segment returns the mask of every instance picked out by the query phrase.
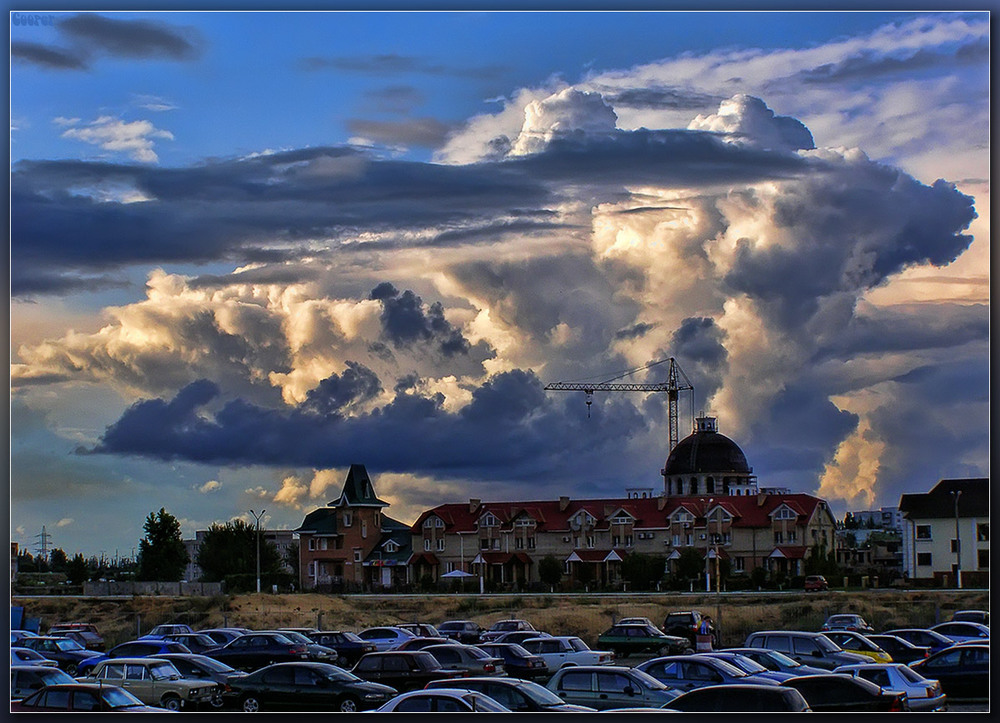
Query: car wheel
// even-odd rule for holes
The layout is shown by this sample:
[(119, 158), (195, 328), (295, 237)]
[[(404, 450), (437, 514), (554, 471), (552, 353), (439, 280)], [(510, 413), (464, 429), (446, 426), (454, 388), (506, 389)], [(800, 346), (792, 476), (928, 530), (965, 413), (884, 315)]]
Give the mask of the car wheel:
[(347, 668), (348, 662), (346, 656), (340, 655), (337, 659), (337, 665), (343, 668)]
[(167, 710), (176, 712), (181, 710), (182, 704), (181, 699), (175, 695), (165, 695), (160, 702), (161, 707)]
[(76, 676), (78, 672), (78, 664), (71, 662), (66, 665), (64, 670), (68, 675), (72, 676)]
[(358, 700), (349, 696), (341, 699), (337, 706), (337, 710), (341, 712), (358, 712)]
[(210, 704), (213, 708), (220, 709), (224, 706), (224, 702), (223, 698), (221, 694), (217, 694), (210, 699)]
[(686, 655), (691, 655), (695, 653), (695, 650), (691, 647), (689, 646), (684, 649), (683, 654)]
[(249, 695), (242, 699), (241, 707), (244, 712), (259, 712), (261, 709), (260, 700), (254, 695)]

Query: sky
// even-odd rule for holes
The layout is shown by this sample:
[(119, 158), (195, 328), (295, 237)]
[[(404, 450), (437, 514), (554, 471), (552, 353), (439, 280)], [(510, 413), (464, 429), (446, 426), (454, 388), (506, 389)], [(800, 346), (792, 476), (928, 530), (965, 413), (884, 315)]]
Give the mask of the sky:
[(306, 513), (338, 497), (350, 464), (365, 464), (390, 517), (411, 523), (423, 509), (447, 502), (616, 497), (635, 487), (662, 491), (661, 470), (668, 453), (668, 403), (662, 393), (596, 393), (589, 415), (583, 394), (545, 391), (548, 382), (606, 380), (665, 381), (664, 359), (675, 358), (694, 388), (680, 400), (682, 438), (702, 411), (742, 448), (761, 485), (822, 496), (837, 513), (897, 505), (901, 493), (926, 491), (941, 478), (989, 475), (989, 15), (984, 12), (31, 12), (10, 15), (11, 539), (34, 551), (44, 525), (52, 547), (108, 556), (134, 554), (146, 515), (162, 506), (181, 521), (183, 535), (264, 509), (267, 528), (296, 528)]

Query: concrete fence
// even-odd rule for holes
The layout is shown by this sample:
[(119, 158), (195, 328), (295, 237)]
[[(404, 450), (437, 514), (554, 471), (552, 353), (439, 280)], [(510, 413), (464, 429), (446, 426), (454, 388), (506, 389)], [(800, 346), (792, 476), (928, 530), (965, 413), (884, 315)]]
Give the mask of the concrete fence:
[(88, 581), (83, 584), (83, 594), (89, 596), (204, 596), (209, 597), (223, 594), (223, 584), (219, 582), (210, 583), (198, 582), (160, 582), (150, 581), (146, 582), (124, 581)]

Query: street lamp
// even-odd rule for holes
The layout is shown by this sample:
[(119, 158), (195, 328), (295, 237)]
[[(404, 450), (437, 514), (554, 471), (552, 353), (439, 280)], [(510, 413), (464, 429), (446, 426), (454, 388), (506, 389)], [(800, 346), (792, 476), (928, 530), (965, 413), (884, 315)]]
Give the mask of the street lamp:
[(952, 490), (951, 493), (954, 499), (955, 531), (956, 537), (955, 542), (956, 564), (956, 581), (958, 589), (962, 589), (961, 558), (960, 530), (959, 519), (959, 499), (962, 493), (962, 490)]
[(261, 593), (260, 576), (260, 520), (266, 511), (262, 509), (259, 515), (252, 510), (249, 510), (250, 514), (254, 516), (256, 523), (256, 592)]

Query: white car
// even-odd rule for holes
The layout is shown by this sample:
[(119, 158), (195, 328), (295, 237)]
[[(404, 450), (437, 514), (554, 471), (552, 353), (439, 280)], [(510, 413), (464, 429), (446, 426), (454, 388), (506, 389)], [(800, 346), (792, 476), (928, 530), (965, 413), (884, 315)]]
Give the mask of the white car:
[(417, 636), (410, 631), (392, 626), (383, 626), (379, 627), (374, 627), (363, 630), (357, 633), (358, 637), (366, 642), (376, 645), (376, 652), (382, 652), (394, 649), (406, 641)]
[(639, 624), (648, 625), (655, 628), (657, 627), (648, 617), (626, 617), (618, 620), (616, 624)]
[(946, 697), (938, 680), (928, 679), (906, 665), (899, 663), (871, 663), (840, 666), (834, 669), (834, 673), (846, 674), (867, 680), (881, 687), (885, 693), (906, 693), (911, 711), (937, 711), (946, 709)]
[(28, 648), (13, 646), (11, 649), (11, 665), (33, 665), (49, 667), (58, 667), (58, 662), (45, 657), (36, 651)]
[(380, 713), (391, 712), (400, 713), (404, 712), (421, 713), (437, 712), (456, 713), (484, 712), (505, 713), (512, 712), (486, 695), (475, 691), (444, 688), (417, 690), (395, 696), (373, 712)]
[(615, 656), (612, 651), (592, 650), (580, 637), (570, 636), (553, 636), (541, 638), (532, 638), (524, 641), (520, 644), (532, 654), (537, 655), (545, 661), (548, 670), (551, 674), (564, 667), (575, 665), (613, 665)]

